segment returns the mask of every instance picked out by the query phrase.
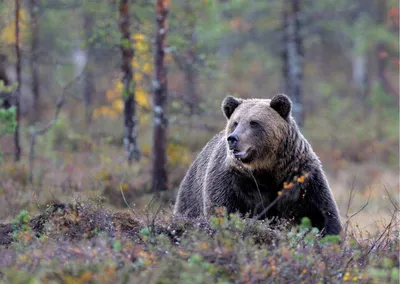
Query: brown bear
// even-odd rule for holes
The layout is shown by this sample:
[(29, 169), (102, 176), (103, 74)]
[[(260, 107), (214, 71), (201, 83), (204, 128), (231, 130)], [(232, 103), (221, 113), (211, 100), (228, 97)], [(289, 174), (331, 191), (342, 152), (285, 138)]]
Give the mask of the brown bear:
[(222, 110), (227, 119), (226, 129), (215, 136), (208, 142), (190, 167), (180, 186), (173, 214), (190, 217), (207, 216), (214, 213), (215, 207), (226, 207), (228, 213), (238, 212), (259, 218), (268, 218), (277, 217), (298, 222), (304, 217), (309, 217), (313, 226), (319, 228), (323, 234), (339, 234), (342, 228), (337, 206), (330, 189), (319, 159), (313, 151), (310, 145), (300, 132), (291, 114), (292, 103), (286, 95), (280, 93), (271, 99), (240, 99), (229, 96), (222, 101)]

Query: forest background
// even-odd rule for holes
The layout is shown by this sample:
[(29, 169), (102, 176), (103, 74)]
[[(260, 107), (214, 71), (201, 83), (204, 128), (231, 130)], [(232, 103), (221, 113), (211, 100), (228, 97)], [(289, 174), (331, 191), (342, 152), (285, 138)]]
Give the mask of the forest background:
[[(386, 190), (397, 196), (399, 184), (398, 176), (399, 146), (399, 90), (398, 9), (396, 1), (221, 1), (170, 1), (165, 27), (156, 24), (156, 10), (152, 1), (111, 1), (24, 0), (18, 1), (0, 1), (0, 20), (2, 93), (0, 183), (1, 219), (14, 218), (21, 209), (37, 210), (33, 197), (42, 205), (56, 197), (65, 202), (77, 195), (87, 197), (103, 195), (107, 204), (117, 208), (126, 207), (120, 191), (121, 186), (128, 201), (142, 207), (149, 202), (154, 192), (163, 191), (162, 196), (172, 204), (180, 181), (191, 162), (209, 139), (224, 127), (225, 122), (219, 105), (226, 94), (245, 98), (271, 98), (275, 93), (286, 92), (295, 103), (294, 114), (303, 131), (322, 161), (341, 211), (345, 208), (350, 188), (356, 188), (356, 206), (371, 198), (373, 205), (358, 217), (363, 226), (374, 227), (379, 219), (388, 217), (385, 212)], [(18, 112), (18, 133), (20, 154), (15, 151), (15, 122), (12, 118)], [(161, 67), (157, 59), (158, 50), (164, 51)], [(166, 36), (158, 41), (157, 33)]]
[[(153, 100), (158, 84), (155, 75), (156, 32), (154, 3), (147, 1), (126, 2), (128, 9), (124, 12), (119, 1), (57, 1), (32, 0), (20, 1), (18, 36), (15, 29), (16, 17), (14, 1), (0, 1), (1, 70), (8, 77), (2, 94), (15, 94), (20, 79), (19, 98), (20, 120), (19, 135), (22, 152), (19, 163), (14, 163), (15, 150), (13, 132), (4, 128), (1, 138), (0, 187), (2, 204), (0, 218), (14, 218), (21, 208), (35, 208), (32, 198), (33, 191), (39, 203), (47, 203), (52, 195), (65, 201), (77, 193), (89, 197), (104, 195), (107, 203), (118, 208), (125, 205), (120, 193), (120, 182), (129, 201), (141, 206), (147, 203), (153, 192), (167, 190), (166, 198), (172, 201), (177, 188), (190, 163), (212, 135), (224, 128), (225, 121), (220, 110), (220, 103), (227, 94), (247, 98), (271, 98), (275, 93), (286, 92), (295, 103), (295, 116), (304, 133), (321, 159), (340, 207), (345, 206), (350, 186), (357, 188), (357, 202), (363, 203), (370, 194), (377, 205), (364, 214), (385, 214), (382, 205), (386, 196), (384, 187), (394, 193), (398, 191), (399, 128), (398, 95), (398, 8), (395, 1), (301, 1), (301, 5), (295, 1), (170, 1), (166, 32), (164, 68), (168, 69), (165, 97), (162, 107), (165, 115), (166, 134), (153, 140), (157, 110)], [(157, 186), (151, 184), (162, 174), (152, 174), (152, 157), (166, 155), (161, 170), (167, 172)], [(130, 86), (124, 85), (127, 74), (131, 74)], [(370, 215), (366, 217), (365, 226), (373, 223)], [(128, 19), (127, 26), (121, 26), (125, 15)], [(16, 54), (16, 35), (18, 39), (19, 54)], [(162, 152), (154, 152), (160, 143)], [(291, 44), (295, 51), (290, 53)]]

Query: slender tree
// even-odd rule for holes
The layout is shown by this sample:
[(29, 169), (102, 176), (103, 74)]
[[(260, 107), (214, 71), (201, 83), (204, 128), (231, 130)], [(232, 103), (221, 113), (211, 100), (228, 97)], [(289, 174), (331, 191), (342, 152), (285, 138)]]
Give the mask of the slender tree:
[(83, 96), (85, 108), (85, 121), (88, 126), (91, 123), (92, 117), (92, 98), (95, 91), (94, 76), (93, 72), (94, 66), (94, 45), (91, 39), (94, 22), (94, 17), (91, 11), (87, 11), (87, 8), (83, 13), (83, 18), (84, 32), (86, 43), (86, 52), (87, 66), (85, 70), (84, 81), (83, 80), (84, 87), (83, 92)]
[(283, 50), (282, 54), (284, 86), (284, 92), (288, 94), (293, 100), (293, 114), (299, 126), (302, 126), (304, 122), (303, 99), (303, 40), (300, 32), (301, 28), (301, 25), (299, 17), (301, 10), (300, 4), (301, 0), (285, 0), (283, 6)]
[(155, 57), (154, 66), (155, 64), (155, 79), (153, 85), (154, 92), (153, 97), (154, 124), (153, 129), (153, 161), (152, 184), (152, 188), (155, 192), (167, 189), (167, 177), (166, 170), (167, 158), (166, 154), (167, 144), (167, 127), (168, 123), (167, 116), (167, 70), (165, 64), (165, 50), (167, 31), (167, 21), (168, 9), (166, 0), (156, 0), (156, 24)]
[[(376, 75), (377, 79), (385, 93), (392, 95), (392, 96), (397, 98), (398, 94), (390, 84), (390, 83), (386, 76), (386, 72), (388, 60), (388, 51), (387, 47), (384, 42), (378, 41), (375, 48), (376, 49), (377, 61)], [(376, 24), (384, 26), (387, 22), (387, 16), (388, 10), (386, 1), (376, 0), (376, 7), (377, 5), (376, 14)]]
[(37, 0), (30, 0), (29, 4), (30, 4), (29, 10), (30, 14), (31, 26), (30, 25), (31, 31), (31, 50), (30, 63), (32, 78), (32, 83), (33, 105), (36, 119), (39, 114), (40, 92), (40, 86), (38, 66), (38, 57), (39, 35), (39, 29), (38, 20), (39, 8)]
[(119, 4), (119, 9), (120, 15), (119, 26), (121, 37), (120, 49), (122, 54), (122, 65), (121, 65), (123, 89), (124, 109), (124, 145), (127, 157), (128, 163), (131, 163), (133, 159), (138, 160), (140, 159), (140, 152), (137, 143), (137, 127), (136, 116), (135, 93), (135, 85), (132, 64), (134, 56), (134, 50), (132, 46), (130, 27), (129, 0), (121, 0)]
[(16, 43), (15, 41), (16, 61), (17, 87), (15, 104), (16, 110), (16, 124), (14, 136), (15, 156), (14, 155), (15, 161), (20, 161), (21, 152), (19, 132), (20, 120), (20, 108), (21, 86), (22, 81), (21, 76), (21, 63), (20, 40), (20, 31), (19, 27), (20, 19), (20, 0), (15, 0), (15, 35)]
[(365, 106), (367, 96), (369, 87), (368, 72), (368, 68), (369, 62), (368, 54), (366, 46), (367, 40), (366, 34), (362, 31), (368, 28), (364, 22), (363, 17), (364, 12), (358, 9), (350, 13), (350, 21), (352, 28), (354, 32), (352, 35), (352, 43), (350, 55), (352, 66), (352, 80), (353, 90), (360, 105)]

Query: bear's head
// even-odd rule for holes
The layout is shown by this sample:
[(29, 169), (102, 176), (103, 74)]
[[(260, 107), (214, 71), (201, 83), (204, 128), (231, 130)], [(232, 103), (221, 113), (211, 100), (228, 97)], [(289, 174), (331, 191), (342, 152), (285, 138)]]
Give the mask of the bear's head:
[(240, 99), (230, 96), (226, 97), (222, 103), (222, 110), (227, 119), (226, 134), (227, 157), (232, 164), (240, 168), (245, 168), (249, 170), (263, 169), (267, 169), (274, 166), (279, 145), (287, 138), (289, 126), (292, 120), (291, 115), (291, 101), (285, 94), (279, 94), (271, 99)]

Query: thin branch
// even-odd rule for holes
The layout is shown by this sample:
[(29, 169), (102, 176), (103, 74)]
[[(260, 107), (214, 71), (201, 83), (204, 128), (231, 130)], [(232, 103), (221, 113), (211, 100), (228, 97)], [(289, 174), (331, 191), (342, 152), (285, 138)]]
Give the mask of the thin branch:
[(82, 77), (87, 66), (85, 65), (81, 73), (63, 87), (62, 93), (59, 97), (56, 102), (56, 108), (55, 112), (54, 117), (49, 123), (45, 125), (40, 128), (36, 128), (32, 127), (30, 131), (31, 135), (30, 140), (29, 163), (29, 183), (32, 184), (33, 182), (33, 173), (35, 154), (35, 150), (36, 140), (37, 136), (43, 135), (52, 127), (57, 123), (61, 110), (65, 102), (65, 98), (67, 90), (77, 81)]
[(367, 252), (360, 257), (360, 261), (363, 261), (371, 252), (377, 245), (386, 234), (388, 230), (392, 227), (393, 220), (395, 219), (396, 214), (393, 214), (391, 220), (387, 226), (386, 226), (384, 230), (375, 241)]
[(350, 186), (350, 192), (346, 210), (346, 216), (347, 220), (344, 227), (344, 235), (343, 246), (344, 244), (343, 251), (343, 255), (345, 252), (347, 247), (347, 243), (346, 241), (348, 233), (349, 225), (350, 225), (349, 218), (350, 207), (353, 199), (355, 195), (355, 187), (356, 175), (354, 175)]
[(127, 207), (133, 211), (133, 209), (129, 204), (127, 201), (123, 192), (123, 188), (122, 187), (125, 176), (125, 173), (121, 180), (120, 185), (120, 191), (124, 201)]
[(392, 205), (395, 209), (395, 211), (400, 212), (399, 206), (396, 201), (394, 201), (391, 195), (391, 194), (385, 185), (383, 185), (386, 192), (388, 196), (388, 198)]
[(350, 189), (350, 193), (347, 205), (346, 213), (346, 217), (348, 218), (351, 204), (355, 194), (355, 185), (356, 175), (354, 175), (351, 183)]
[(372, 189), (370, 189), (369, 195), (366, 203), (356, 212), (349, 217), (348, 220), (349, 222), (349, 220), (357, 215), (367, 207), (369, 203), (372, 191)]

